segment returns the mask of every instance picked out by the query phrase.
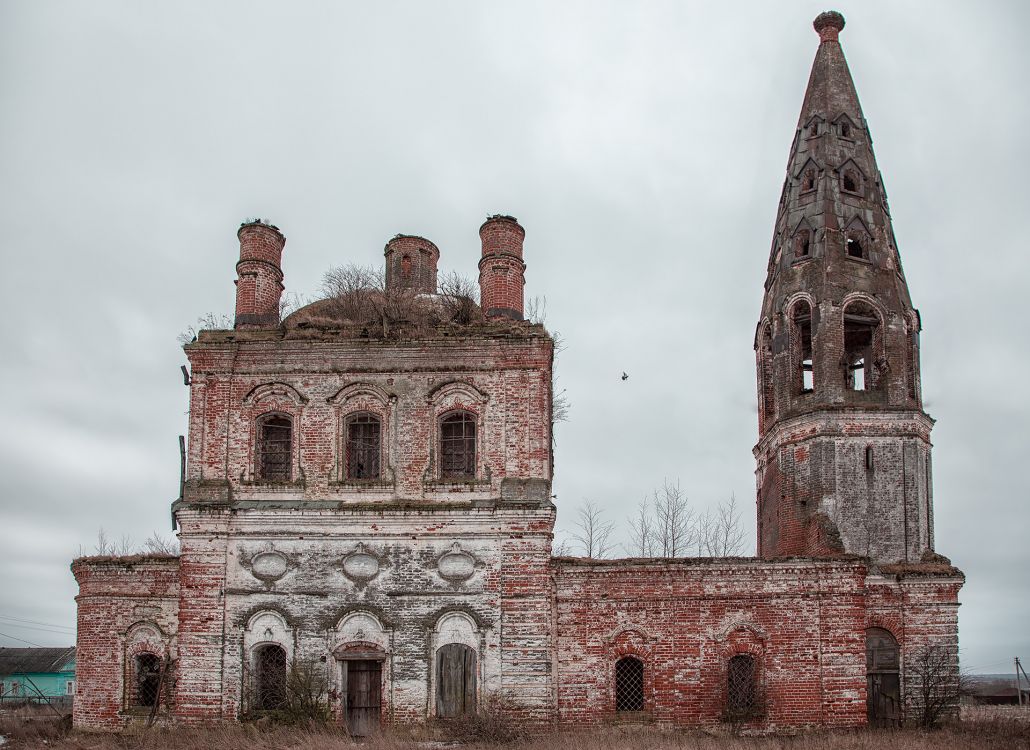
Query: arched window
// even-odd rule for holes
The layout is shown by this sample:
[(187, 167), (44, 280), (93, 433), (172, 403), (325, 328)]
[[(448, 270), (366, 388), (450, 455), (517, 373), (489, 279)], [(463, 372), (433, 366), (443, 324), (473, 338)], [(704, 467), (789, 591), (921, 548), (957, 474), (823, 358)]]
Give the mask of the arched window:
[(292, 476), (292, 421), (289, 417), (277, 414), (261, 417), (258, 423), (257, 458), (257, 472), (260, 479), (271, 481), (289, 481)]
[(150, 653), (140, 653), (135, 658), (135, 668), (136, 706), (154, 707), (158, 702), (161, 680), (161, 662), (159, 657)]
[(467, 645), (459, 643), (449, 643), (440, 647), (437, 653), (437, 680), (436, 713), (439, 718), (454, 718), (475, 713), (477, 693), (477, 655), (475, 650)]
[(867, 716), (870, 726), (897, 726), (901, 720), (900, 671), (899, 651), (897, 642), (889, 631), (879, 628), (871, 628), (866, 631), (867, 680)]
[(815, 171), (812, 169), (806, 169), (802, 176), (801, 191), (803, 192), (807, 192), (815, 189)]
[(371, 414), (363, 413), (348, 417), (346, 424), (346, 478), (356, 480), (380, 478), (381, 436), (381, 423), (379, 418)]
[(813, 332), (812, 323), (812, 308), (806, 300), (800, 300), (791, 308), (791, 338), (790, 343), (791, 351), (794, 387), (796, 392), (812, 392), (814, 388)]
[(443, 418), (440, 423), (440, 450), (441, 478), (446, 479), (463, 479), (474, 478), (476, 473), (476, 422), (473, 414), (462, 411), (453, 413)]
[(844, 334), (844, 352), (846, 364), (845, 377), (847, 389), (861, 391), (874, 389), (878, 383), (878, 373), (875, 364), (878, 348), (880, 319), (875, 310), (866, 302), (857, 301), (849, 303), (845, 308), (843, 316)]
[(775, 416), (775, 391), (772, 337), (772, 324), (766, 324), (760, 337), (758, 354), (759, 360), (759, 385), (762, 409), (761, 414), (763, 428), (771, 423)]
[(615, 688), (616, 712), (637, 711), (644, 711), (644, 666), (642, 661), (635, 657), (627, 656), (618, 660), (615, 665)]
[(840, 122), (840, 135), (844, 138), (851, 138), (851, 127), (849, 123), (845, 122)]
[(401, 280), (406, 283), (410, 283), (412, 275), (412, 260), (410, 255), (404, 254), (401, 259)]
[(274, 710), (283, 708), (286, 704), (287, 692), (287, 658), (285, 650), (281, 646), (274, 644), (267, 644), (257, 648), (254, 654), (254, 687), (255, 691), (254, 702), (255, 708), (259, 710)]
[(741, 718), (754, 714), (759, 707), (757, 697), (757, 672), (755, 658), (745, 654), (739, 654), (729, 659), (727, 671), (727, 711), (731, 716)]

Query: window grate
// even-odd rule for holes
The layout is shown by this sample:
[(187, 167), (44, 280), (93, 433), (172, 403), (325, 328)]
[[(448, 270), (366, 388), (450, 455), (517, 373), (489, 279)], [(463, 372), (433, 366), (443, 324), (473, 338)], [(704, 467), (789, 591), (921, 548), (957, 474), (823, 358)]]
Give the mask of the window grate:
[(349, 420), (347, 426), (346, 463), (348, 479), (378, 479), (380, 475), (381, 429), (380, 420), (372, 415), (357, 415)]
[(630, 711), (642, 711), (644, 707), (644, 667), (642, 661), (634, 657), (624, 657), (615, 664), (616, 712)]
[(744, 655), (738, 655), (731, 658), (728, 665), (728, 708), (730, 713), (736, 715), (745, 715), (753, 711), (756, 706), (755, 660), (750, 656)]
[(161, 679), (161, 665), (159, 657), (153, 654), (145, 653), (137, 655), (135, 660), (136, 672), (136, 705), (140, 706), (151, 707), (157, 704)]
[(473, 415), (464, 412), (446, 417), (441, 423), (440, 446), (441, 462), (441, 477), (445, 479), (475, 478), (476, 468), (476, 424)]
[(273, 481), (287, 481), (291, 479), (292, 469), (292, 421), (285, 417), (276, 416), (265, 419), (260, 425), (258, 451), (259, 457), (258, 466), (261, 479)]
[(256, 708), (260, 710), (272, 710), (281, 709), (286, 706), (287, 690), (287, 661), (286, 654), (283, 648), (277, 645), (267, 645), (260, 648), (255, 655), (255, 669), (256, 683), (255, 688)]

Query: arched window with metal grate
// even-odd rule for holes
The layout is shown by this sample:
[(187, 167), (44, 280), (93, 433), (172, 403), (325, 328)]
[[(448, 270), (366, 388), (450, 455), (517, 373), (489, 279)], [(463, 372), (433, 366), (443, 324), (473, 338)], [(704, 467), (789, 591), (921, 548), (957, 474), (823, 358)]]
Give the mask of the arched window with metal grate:
[(616, 712), (644, 711), (644, 664), (639, 658), (627, 656), (618, 660), (615, 665), (615, 688)]

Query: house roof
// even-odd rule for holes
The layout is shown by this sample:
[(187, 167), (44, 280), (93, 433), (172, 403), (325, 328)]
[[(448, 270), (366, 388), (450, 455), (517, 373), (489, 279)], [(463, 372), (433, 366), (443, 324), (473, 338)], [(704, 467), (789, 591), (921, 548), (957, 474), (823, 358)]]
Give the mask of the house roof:
[(66, 671), (64, 667), (75, 658), (76, 647), (44, 648), (16, 648), (0, 647), (0, 676), (15, 674), (48, 673)]

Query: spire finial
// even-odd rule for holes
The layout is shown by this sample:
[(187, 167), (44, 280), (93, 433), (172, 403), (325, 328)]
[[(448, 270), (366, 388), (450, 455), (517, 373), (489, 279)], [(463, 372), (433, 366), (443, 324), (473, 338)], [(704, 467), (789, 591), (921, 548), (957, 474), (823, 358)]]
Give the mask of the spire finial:
[(832, 41), (836, 42), (840, 31), (844, 28), (845, 24), (844, 16), (836, 11), (826, 11), (817, 16), (813, 23), (814, 28), (819, 35), (822, 42)]

